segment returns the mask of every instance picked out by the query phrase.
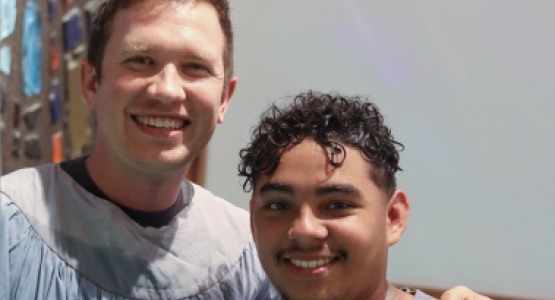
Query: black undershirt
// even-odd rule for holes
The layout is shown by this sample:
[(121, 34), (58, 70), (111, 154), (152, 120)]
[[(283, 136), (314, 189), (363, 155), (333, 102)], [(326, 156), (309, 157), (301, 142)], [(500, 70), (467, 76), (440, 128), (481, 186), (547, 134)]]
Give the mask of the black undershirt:
[[(168, 225), (175, 215), (181, 211), (183, 205), (180, 205), (180, 201), (176, 201), (170, 208), (164, 210), (151, 212), (149, 211), (142, 211), (123, 206), (109, 198), (93, 181), (85, 167), (85, 159), (88, 157), (83, 157), (60, 163), (60, 167), (68, 174), (82, 187), (95, 196), (111, 202), (116, 205), (135, 222), (144, 227), (150, 227), (159, 228), (163, 226)], [(182, 198), (181, 191), (178, 196), (178, 200)]]

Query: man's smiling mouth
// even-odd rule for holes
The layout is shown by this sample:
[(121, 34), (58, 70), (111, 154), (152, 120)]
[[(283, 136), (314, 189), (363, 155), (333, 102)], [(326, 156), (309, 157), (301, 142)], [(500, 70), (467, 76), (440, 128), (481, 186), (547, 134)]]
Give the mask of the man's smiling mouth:
[(334, 260), (336, 260), (333, 258), (328, 258), (324, 259), (312, 260), (307, 260), (289, 259), (290, 262), (297, 267), (305, 269), (314, 268), (318, 268), (323, 266), (329, 263)]
[(180, 129), (191, 123), (190, 121), (177, 118), (164, 117), (160, 117), (140, 116), (132, 115), (132, 118), (137, 122), (143, 125), (149, 126), (166, 130), (173, 130)]

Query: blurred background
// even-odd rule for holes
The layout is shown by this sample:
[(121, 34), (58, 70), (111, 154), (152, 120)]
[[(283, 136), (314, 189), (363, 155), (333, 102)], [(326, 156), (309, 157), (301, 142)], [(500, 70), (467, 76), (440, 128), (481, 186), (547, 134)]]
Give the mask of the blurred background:
[[(495, 299), (555, 299), (552, 282), (555, 277), (555, 240), (551, 234), (555, 221), (550, 212), (555, 210), (549, 182), (555, 179), (555, 120), (552, 115), (555, 108), (555, 1), (538, 0), (440, 1), (285, 0), (277, 1), (230, 0), (235, 34), (235, 71), (239, 79), (237, 89), (224, 123), (219, 126), (207, 150), (194, 164), (189, 177), (230, 202), (247, 209), (250, 194), (242, 192), (242, 181), (237, 177), (238, 151), (249, 142), (249, 131), (269, 104), (286, 96), (309, 90), (367, 96), (380, 107), (395, 137), (406, 146), (400, 157), (403, 171), (398, 174), (398, 187), (406, 191), (412, 204), (409, 225), (401, 241), (390, 249), (388, 278), (392, 283), (436, 291), (459, 285), (466, 285)], [(86, 50), (86, 40), (97, 2), (81, 0), (0, 0), (0, 89), (2, 170), (4, 174), (19, 168), (68, 159), (90, 153), (94, 133), (94, 118), (85, 108), (80, 96), (76, 65)]]

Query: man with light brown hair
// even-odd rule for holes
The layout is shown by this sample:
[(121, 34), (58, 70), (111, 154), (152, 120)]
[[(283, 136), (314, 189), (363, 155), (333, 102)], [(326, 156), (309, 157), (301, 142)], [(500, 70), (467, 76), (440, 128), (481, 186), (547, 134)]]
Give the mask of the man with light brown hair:
[(213, 195), (208, 191), (184, 179), (188, 167), (209, 141), (217, 125), (222, 122), (236, 85), (232, 64), (233, 41), (227, 0), (188, 1), (107, 0), (100, 7), (92, 31), (88, 56), (81, 64), (82, 93), (87, 107), (95, 110), (97, 122), (95, 148), (89, 157), (17, 171), (2, 178), (0, 256), (0, 299), (272, 299), (276, 296), (258, 261), (248, 222), (248, 213)]

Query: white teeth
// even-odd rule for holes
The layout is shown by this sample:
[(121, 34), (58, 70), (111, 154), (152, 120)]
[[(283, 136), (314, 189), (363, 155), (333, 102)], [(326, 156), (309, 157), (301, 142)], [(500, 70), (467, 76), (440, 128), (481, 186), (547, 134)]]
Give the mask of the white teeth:
[(320, 267), (332, 261), (332, 258), (325, 258), (327, 259), (322, 259), (309, 261), (305, 261), (294, 259), (290, 259), (291, 263), (300, 268), (304, 268), (306, 269), (311, 268), (315, 268)]
[(137, 116), (136, 119), (141, 124), (155, 127), (165, 129), (176, 129), (180, 128), (184, 125), (184, 121), (183, 120), (168, 118), (161, 118), (147, 117)]

